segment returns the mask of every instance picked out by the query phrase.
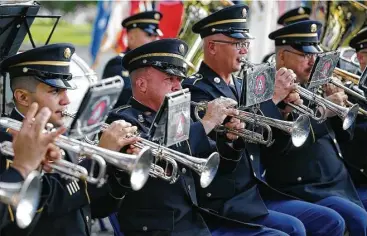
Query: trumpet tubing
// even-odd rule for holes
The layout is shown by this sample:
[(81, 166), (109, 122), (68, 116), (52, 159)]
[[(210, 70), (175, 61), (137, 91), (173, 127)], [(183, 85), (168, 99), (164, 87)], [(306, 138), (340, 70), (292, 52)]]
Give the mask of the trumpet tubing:
[[(66, 150), (76, 153), (80, 155), (84, 155), (92, 159), (98, 163), (105, 163), (98, 168), (101, 173), (97, 176), (104, 176), (105, 174), (106, 166), (105, 161), (118, 168), (128, 172), (130, 175), (130, 181), (132, 189), (137, 190), (143, 187), (147, 180), (149, 176), (149, 172), (150, 166), (153, 160), (153, 157), (149, 148), (144, 149), (137, 155), (131, 155), (113, 151), (96, 146), (60, 135), (54, 142), (59, 148)], [(16, 130), (20, 130), (22, 123), (16, 120), (10, 118), (4, 117), (0, 117), (0, 125), (4, 127), (9, 128)], [(103, 157), (103, 160), (97, 158), (97, 156)]]
[(35, 216), (40, 199), (41, 189), (41, 176), (39, 172), (33, 170), (27, 177), (23, 183), (10, 183), (0, 182), (0, 201), (6, 204), (11, 205), (15, 210), (15, 216), (17, 225), (21, 228), (25, 228), (29, 226)]
[(305, 98), (310, 101), (314, 102), (318, 105), (320, 105), (333, 112), (343, 120), (343, 129), (345, 130), (349, 128), (353, 123), (358, 113), (359, 107), (358, 103), (354, 105), (350, 108), (343, 107), (336, 104), (318, 95), (317, 95), (310, 91), (300, 86), (297, 86), (297, 92), (304, 98)]

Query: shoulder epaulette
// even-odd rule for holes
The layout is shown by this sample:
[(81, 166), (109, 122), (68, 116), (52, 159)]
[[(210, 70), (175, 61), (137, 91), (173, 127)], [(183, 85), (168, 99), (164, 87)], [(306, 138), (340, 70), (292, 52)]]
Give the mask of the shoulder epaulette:
[(118, 113), (126, 109), (131, 107), (131, 105), (127, 104), (125, 105), (123, 105), (112, 110), (111, 109), (111, 113)]
[(194, 85), (199, 81), (203, 79), (203, 78), (202, 74), (197, 73), (196, 75), (195, 73), (195, 81), (193, 82), (193, 86)]

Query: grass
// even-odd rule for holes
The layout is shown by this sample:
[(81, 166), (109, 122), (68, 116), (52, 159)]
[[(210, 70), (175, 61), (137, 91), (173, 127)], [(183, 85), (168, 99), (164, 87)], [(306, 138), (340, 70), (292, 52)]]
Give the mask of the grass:
[[(77, 46), (87, 46), (91, 43), (91, 38), (92, 26), (87, 24), (83, 25), (72, 25), (64, 22), (60, 22), (56, 27), (51, 39), (49, 43), (71, 43)], [(32, 34), (32, 38), (37, 46), (42, 45), (45, 43), (52, 29), (53, 24), (38, 23), (34, 22), (36, 23), (32, 24), (30, 29)], [(24, 43), (30, 43), (28, 36), (25, 39)]]

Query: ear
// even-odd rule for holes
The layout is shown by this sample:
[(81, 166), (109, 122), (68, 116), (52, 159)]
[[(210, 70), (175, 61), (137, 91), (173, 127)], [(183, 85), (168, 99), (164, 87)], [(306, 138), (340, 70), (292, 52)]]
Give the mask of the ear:
[(284, 51), (285, 50), (281, 49), (277, 52), (276, 59), (277, 68), (283, 67), (285, 64), (285, 58)]
[(30, 106), (32, 102), (31, 95), (28, 90), (22, 89), (16, 89), (13, 94), (15, 100), (17, 104), (22, 105), (20, 106), (28, 107)]
[(212, 55), (215, 55), (216, 53), (216, 46), (214, 42), (209, 41), (208, 44), (209, 53)]
[(136, 77), (135, 83), (137, 90), (141, 93), (146, 93), (148, 86), (148, 82), (146, 78), (144, 77), (138, 77), (137, 79)]

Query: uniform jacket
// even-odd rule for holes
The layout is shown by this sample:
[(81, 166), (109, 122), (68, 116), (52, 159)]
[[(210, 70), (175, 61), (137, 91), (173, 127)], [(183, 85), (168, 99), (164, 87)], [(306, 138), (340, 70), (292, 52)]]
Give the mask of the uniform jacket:
[[(346, 167), (345, 167), (341, 150), (336, 139), (335, 134), (328, 120), (321, 124), (311, 119), (311, 130), (307, 140), (302, 146), (297, 148), (292, 145), (289, 139), (285, 139), (285, 134), (281, 131), (277, 129), (273, 129), (273, 136), (276, 142), (282, 142), (284, 145), (275, 145), (268, 148), (263, 148), (262, 157), (262, 161), (266, 170), (266, 181), (273, 187), (307, 201), (312, 202), (316, 202), (330, 196), (337, 196), (342, 197), (362, 206)], [(265, 111), (265, 116), (274, 117), (278, 116), (281, 119), (280, 113), (277, 114), (273, 111)], [(296, 114), (291, 115), (296, 119)]]
[(122, 60), (124, 56), (129, 50), (128, 48), (128, 50), (109, 60), (104, 69), (102, 78), (104, 79), (107, 78), (112, 77), (117, 75), (122, 77), (124, 81), (124, 87), (115, 106), (115, 108), (127, 104), (131, 96), (132, 96), (131, 83), (129, 76), (129, 72), (122, 66)]
[[(35, 217), (30, 226), (25, 229), (20, 229), (14, 224), (9, 225), (1, 230), (2, 235), (33, 235), (37, 236), (48, 235), (61, 236), (91, 235), (91, 213), (89, 205), (90, 201), (96, 201), (102, 198), (108, 192), (112, 192), (108, 184), (100, 188), (87, 184), (83, 181), (64, 180), (59, 174), (52, 174), (48, 173), (43, 175), (42, 193), (41, 200), (38, 212)], [(12, 157), (1, 155), (0, 169), (2, 174), (8, 169), (12, 161)], [(24, 118), (14, 109), (9, 117), (20, 121)], [(9, 133), (1, 132), (0, 137), (1, 141), (13, 139)], [(89, 158), (80, 164), (88, 169), (90, 163)], [(9, 207), (10, 214), (14, 214)], [(68, 154), (65, 158), (68, 159)]]
[[(207, 210), (199, 208), (197, 202), (196, 190), (193, 175), (197, 175), (187, 167), (178, 164), (180, 176), (176, 183), (170, 184), (163, 180), (150, 177), (147, 182), (141, 190), (135, 192), (131, 191), (126, 195), (119, 211), (118, 217), (121, 230), (127, 235), (152, 235), (159, 232), (163, 235), (211, 235), (203, 218), (204, 214), (230, 224), (240, 224), (244, 227), (261, 227), (256, 225), (244, 224), (226, 219), (213, 214)], [(113, 110), (108, 119), (108, 123), (119, 119), (123, 119), (138, 127), (142, 134), (147, 133), (154, 119), (156, 113), (152, 110), (132, 98), (129, 105)], [(210, 141), (207, 137), (204, 129), (200, 122), (191, 124), (189, 140), (176, 145), (170, 148), (195, 156), (206, 157), (213, 151)], [(129, 188), (128, 184), (124, 183), (119, 186)], [(191, 149), (191, 154), (188, 149), (189, 145)], [(217, 227), (221, 226), (218, 223)]]
[[(199, 202), (200, 206), (213, 210), (226, 217), (242, 221), (248, 221), (257, 217), (267, 215), (268, 211), (260, 194), (263, 191), (275, 198), (281, 197), (281, 193), (271, 190), (267, 184), (262, 181), (262, 174), (259, 155), (260, 151), (259, 146), (255, 144), (246, 143), (240, 140), (232, 143), (234, 149), (238, 154), (228, 152), (222, 154), (221, 162), (232, 162), (232, 168), (228, 168), (219, 172), (210, 186), (205, 189), (198, 189)], [(204, 63), (202, 63), (198, 73), (191, 78), (187, 79), (183, 82), (183, 87), (190, 89), (192, 100), (197, 102), (204, 101), (210, 101), (221, 96), (227, 97), (239, 101), (241, 90), (241, 84), (237, 78), (233, 77), (233, 81), (235, 89), (231, 89), (219, 76)], [(212, 131), (211, 137), (217, 140), (216, 145), (223, 145), (229, 141), (217, 139), (221, 136)], [(272, 108), (271, 104), (264, 104), (264, 107)], [(284, 197), (289, 198), (289, 196), (282, 196)]]

